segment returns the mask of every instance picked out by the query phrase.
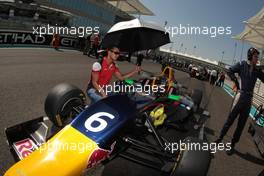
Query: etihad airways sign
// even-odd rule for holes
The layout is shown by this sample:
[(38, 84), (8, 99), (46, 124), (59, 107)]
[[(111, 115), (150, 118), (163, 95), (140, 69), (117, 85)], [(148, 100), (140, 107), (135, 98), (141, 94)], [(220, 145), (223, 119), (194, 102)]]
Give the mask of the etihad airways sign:
[[(43, 35), (42, 36), (33, 34), (29, 32), (25, 32), (7, 31), (0, 31), (0, 45), (3, 44), (16, 44), (35, 45), (51, 45), (53, 35)], [(60, 36), (60, 46), (67, 47), (71, 47), (75, 48), (77, 46), (78, 42), (79, 39), (77, 37), (65, 36)]]

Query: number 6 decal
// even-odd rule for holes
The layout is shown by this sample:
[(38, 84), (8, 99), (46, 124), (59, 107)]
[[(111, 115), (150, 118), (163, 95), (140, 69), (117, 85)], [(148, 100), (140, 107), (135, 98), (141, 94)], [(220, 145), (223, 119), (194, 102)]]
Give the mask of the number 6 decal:
[[(99, 132), (101, 131), (107, 127), (107, 121), (99, 117), (105, 116), (111, 119), (112, 119), (116, 118), (111, 114), (106, 112), (99, 112), (97, 113), (96, 113), (91, 116), (86, 120), (84, 126), (85, 124), (85, 128), (89, 131), (94, 132)], [(92, 126), (93, 121), (94, 122), (98, 122), (100, 124), (95, 127)]]

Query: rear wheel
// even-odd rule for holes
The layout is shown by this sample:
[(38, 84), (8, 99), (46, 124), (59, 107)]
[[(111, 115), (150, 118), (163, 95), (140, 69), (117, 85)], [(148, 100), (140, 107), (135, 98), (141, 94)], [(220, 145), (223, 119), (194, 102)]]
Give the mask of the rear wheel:
[(75, 86), (70, 84), (63, 83), (54, 87), (49, 93), (45, 101), (45, 111), (47, 115), (54, 124), (59, 127), (63, 127), (67, 124), (77, 115), (84, 109), (86, 103), (86, 99), (85, 95), (82, 90)]

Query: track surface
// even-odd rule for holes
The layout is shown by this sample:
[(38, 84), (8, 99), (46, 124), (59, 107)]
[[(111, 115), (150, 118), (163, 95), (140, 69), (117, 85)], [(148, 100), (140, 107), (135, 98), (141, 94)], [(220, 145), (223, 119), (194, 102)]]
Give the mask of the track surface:
[[(49, 90), (55, 85), (62, 82), (72, 83), (84, 90), (89, 79), (91, 65), (96, 59), (85, 57), (80, 52), (68, 50), (56, 51), (52, 49), (12, 48), (0, 49), (0, 95), (1, 99), (0, 108), (1, 115), (0, 120), (0, 175), (14, 163), (13, 159), (10, 154), (5, 141), (4, 128), (22, 122), (44, 115), (44, 101)], [(247, 125), (240, 140), (240, 143), (236, 146), (237, 153), (231, 156), (227, 156), (224, 151), (218, 151), (214, 156), (211, 163), (208, 175), (217, 176), (227, 175), (238, 176), (259, 176), (264, 167), (264, 159), (261, 158), (250, 136), (247, 132)], [(212, 93), (212, 87), (207, 82), (203, 82), (195, 79), (191, 79), (186, 73), (177, 71), (176, 76), (177, 80), (191, 89), (196, 88), (202, 89), (204, 93), (202, 108), (208, 103), (206, 109), (210, 112), (211, 117), (207, 124), (207, 128), (206, 132), (210, 141), (215, 140), (229, 112), (231, 101), (231, 97), (220, 88), (216, 87)], [(123, 175), (128, 172), (140, 175), (147, 175), (139, 170), (136, 170), (134, 165), (112, 163), (107, 169), (114, 167), (115, 174), (111, 173), (110, 175)], [(142, 67), (146, 70), (157, 73), (160, 71), (161, 66), (145, 60)], [(125, 73), (133, 69), (133, 65), (127, 62), (118, 62), (121, 72)], [(234, 128), (232, 128), (223, 142), (230, 142)]]

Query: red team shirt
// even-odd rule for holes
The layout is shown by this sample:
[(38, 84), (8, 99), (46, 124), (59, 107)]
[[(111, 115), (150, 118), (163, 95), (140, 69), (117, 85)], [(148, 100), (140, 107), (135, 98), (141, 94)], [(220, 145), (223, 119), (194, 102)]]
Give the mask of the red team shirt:
[[(119, 70), (114, 63), (113, 63), (109, 65), (106, 60), (106, 58), (103, 58), (102, 64), (100, 65), (98, 62), (93, 64), (92, 72), (95, 73), (99, 74), (98, 78), (98, 82), (97, 82), (100, 87), (102, 87), (109, 84), (111, 80), (114, 73), (119, 72), (120, 72)], [(101, 66), (101, 68), (99, 67)]]

